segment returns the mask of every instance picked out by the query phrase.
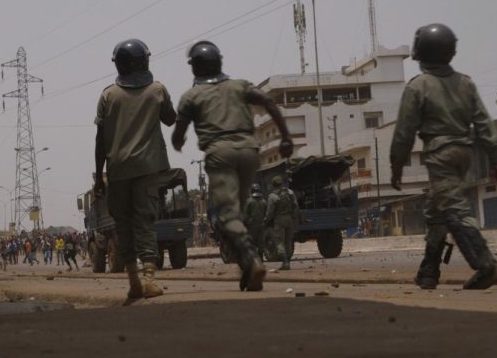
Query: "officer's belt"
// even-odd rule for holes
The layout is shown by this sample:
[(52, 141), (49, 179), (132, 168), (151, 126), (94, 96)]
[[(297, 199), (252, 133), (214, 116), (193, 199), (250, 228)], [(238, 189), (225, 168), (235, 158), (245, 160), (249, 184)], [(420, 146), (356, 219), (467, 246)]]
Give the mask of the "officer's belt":
[(208, 147), (213, 141), (217, 141), (218, 140), (222, 137), (226, 135), (238, 134), (245, 133), (254, 135), (254, 130), (246, 130), (240, 129), (236, 129), (234, 130), (228, 130), (220, 131), (216, 132), (216, 136), (217, 137), (213, 138), (203, 145), (203, 149), (208, 148)]

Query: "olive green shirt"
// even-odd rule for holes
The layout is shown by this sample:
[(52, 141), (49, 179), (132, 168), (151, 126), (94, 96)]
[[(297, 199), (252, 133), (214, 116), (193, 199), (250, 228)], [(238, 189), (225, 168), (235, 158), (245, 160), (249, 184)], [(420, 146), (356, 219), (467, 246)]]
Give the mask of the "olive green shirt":
[(169, 126), (174, 125), (176, 115), (166, 88), (160, 82), (154, 82), (147, 86), (139, 88), (125, 88), (114, 84), (104, 89), (98, 103), (95, 123), (103, 129), (106, 158), (107, 177), (109, 181), (123, 180), (155, 173), (170, 168), (165, 143), (160, 126), (160, 121)]
[(252, 86), (248, 81), (230, 79), (214, 84), (204, 84), (196, 85), (181, 96), (178, 108), (179, 121), (193, 122), (198, 139), (199, 150), (209, 153), (223, 147), (248, 148), (258, 148), (259, 145), (254, 135), (255, 130), (252, 113), (246, 99), (247, 92)]
[[(475, 85), (469, 77), (458, 72), (454, 72), (450, 66), (432, 66), (428, 68), (422, 68), (425, 72), (412, 79), (406, 86), (402, 96), (398, 117), (391, 145), (390, 158), (392, 166), (403, 166), (407, 161), (415, 140), (417, 131), (424, 144), (423, 151), (427, 153), (435, 151), (448, 144), (472, 145), (475, 139), (480, 143), (487, 153), (492, 164), (497, 166), (497, 131), (479, 96)], [(474, 128), (474, 137), (470, 127)]]

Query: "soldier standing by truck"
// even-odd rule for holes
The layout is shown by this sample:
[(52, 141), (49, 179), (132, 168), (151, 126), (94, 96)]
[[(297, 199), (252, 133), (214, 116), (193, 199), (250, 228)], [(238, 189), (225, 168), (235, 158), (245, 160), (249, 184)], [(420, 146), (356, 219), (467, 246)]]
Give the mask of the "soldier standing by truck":
[(246, 203), (244, 213), (244, 222), (247, 228), (249, 234), (257, 247), (260, 258), (263, 259), (265, 241), (264, 232), (264, 219), (267, 207), (267, 204), (262, 192), (259, 184), (256, 183), (252, 185), (251, 194)]
[(418, 29), (415, 36), (412, 54), (413, 59), (419, 61), (422, 74), (415, 77), (407, 84), (402, 97), (396, 126), (391, 146), (390, 157), (392, 172), (391, 184), (395, 189), (400, 190), (403, 166), (407, 163), (417, 131), (424, 144), (425, 164), (428, 170), (430, 186), (425, 212), (428, 229), (424, 259), (421, 263), (415, 283), (423, 289), (433, 289), (437, 286), (440, 274), (440, 266), (446, 234), (450, 232), (468, 264), (477, 272), (464, 284), (463, 289), (485, 289), (494, 284), (497, 278), (496, 262), (479, 230), (477, 223), (471, 212), (471, 207), (465, 192), (467, 188), (467, 175), (473, 160), (473, 152), (474, 140), (471, 133), (473, 128), (476, 139), (488, 153), (493, 177), (497, 168), (497, 131), (481, 101), (473, 81), (467, 76), (454, 71), (450, 63), (456, 52), (456, 37), (450, 28), (442, 24), (431, 24)]
[(272, 180), (273, 191), (269, 194), (268, 199), (267, 211), (263, 222), (270, 228), (270, 238), (276, 246), (278, 254), (282, 262), (281, 270), (290, 270), (291, 248), (296, 226), (298, 222), (299, 212), (298, 202), (293, 191), (283, 185), (283, 181), (281, 176), (275, 176)]
[[(157, 218), (159, 199), (158, 189), (159, 172), (170, 169), (165, 143), (160, 126), (161, 122), (169, 126), (175, 123), (176, 115), (166, 88), (160, 82), (154, 82), (152, 74), (149, 70), (149, 62), (150, 52), (145, 43), (135, 38), (118, 43), (114, 50), (112, 59), (116, 66), (118, 73), (116, 83), (104, 89), (98, 103), (96, 120), (97, 132), (95, 154), (96, 162), (95, 194), (103, 195), (105, 188), (103, 169), (106, 162), (108, 187), (107, 202), (110, 214), (114, 218), (119, 242), (119, 252), (124, 262), (128, 274), (130, 289), (128, 293), (128, 299), (148, 298), (162, 295), (163, 291), (154, 281), (158, 251), (154, 222)], [(137, 257), (143, 262), (144, 282), (140, 281), (138, 274)]]
[(172, 139), (175, 149), (180, 151), (185, 142), (184, 134), (192, 121), (199, 140), (199, 148), (206, 153), (205, 168), (209, 178), (209, 194), (212, 204), (211, 210), (216, 229), (221, 235), (223, 240), (227, 240), (235, 251), (242, 274), (240, 282), (240, 290), (261, 291), (266, 271), (255, 246), (242, 220), (242, 212), (257, 170), (259, 166), (258, 143), (255, 137), (255, 128), (249, 104), (263, 106), (280, 130), (281, 135), (280, 152), (283, 157), (289, 157), (293, 151), (293, 145), (280, 111), (269, 96), (244, 80), (232, 80), (222, 72), (222, 58), (219, 48), (210, 41), (200, 41), (193, 45), (188, 52), (189, 61), (194, 75), (194, 87), (186, 92), (181, 98), (178, 110), (179, 115)]

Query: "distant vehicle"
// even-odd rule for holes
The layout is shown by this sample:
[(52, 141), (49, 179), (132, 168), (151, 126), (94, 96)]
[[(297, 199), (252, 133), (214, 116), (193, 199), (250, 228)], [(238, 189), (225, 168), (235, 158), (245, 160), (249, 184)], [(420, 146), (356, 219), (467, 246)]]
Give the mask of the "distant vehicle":
[[(347, 175), (350, 167), (354, 162), (353, 158), (349, 156), (336, 155), (332, 156), (317, 157), (313, 156), (303, 159), (296, 159), (262, 167), (257, 173), (256, 182), (260, 184), (265, 197), (272, 191), (271, 182), (273, 177), (277, 175), (282, 176), (296, 196), (298, 201), (301, 217), (293, 241), (304, 242), (311, 240), (316, 240), (319, 252), (325, 258), (337, 258), (341, 253), (343, 245), (342, 230), (358, 226), (358, 195), (357, 190), (353, 189)], [(271, 239), (271, 230), (267, 230), (266, 235), (264, 255), (268, 261), (279, 261), (276, 248)], [(220, 240), (219, 233), (214, 233), (214, 238), (220, 247), (221, 257), (225, 263), (234, 262), (233, 255), (229, 247)], [(291, 253), (293, 255), (294, 244)]]
[[(173, 269), (179, 269), (185, 267), (187, 263), (187, 243), (190, 243), (193, 233), (193, 208), (189, 199), (188, 194), (186, 174), (183, 169), (172, 169), (162, 174), (158, 191), (160, 197), (158, 219), (155, 224), (159, 253), (158, 268), (164, 268), (164, 251), (168, 250), (170, 263)], [(88, 237), (88, 250), (93, 272), (105, 272), (107, 259), (110, 272), (124, 272), (124, 264), (118, 254), (118, 242), (114, 221), (108, 212), (105, 198), (94, 197), (93, 190), (89, 190), (77, 198), (78, 209), (85, 214), (84, 222)]]

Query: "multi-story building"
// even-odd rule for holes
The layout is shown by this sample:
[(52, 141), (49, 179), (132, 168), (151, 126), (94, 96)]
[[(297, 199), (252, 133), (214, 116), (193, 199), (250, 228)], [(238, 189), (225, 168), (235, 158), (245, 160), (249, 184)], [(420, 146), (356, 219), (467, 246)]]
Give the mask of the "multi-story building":
[[(322, 138), (325, 156), (335, 154), (335, 145), (341, 154), (351, 155), (356, 161), (351, 171), (352, 185), (359, 190), (360, 208), (362, 215), (378, 204), (376, 158), (378, 156), (378, 166), (380, 197), (383, 202), (404, 196), (422, 193), (427, 184), (426, 169), (422, 166), (421, 147), (417, 141), (410, 163), (404, 170), (404, 183), (402, 192), (397, 192), (390, 187), (389, 149), (402, 92), (405, 86), (404, 61), (410, 54), (407, 45), (394, 49), (380, 48), (374, 55), (353, 63), (336, 72), (324, 72), (320, 74), (320, 90), (322, 101), (323, 132), (321, 135), (317, 102), (318, 94), (315, 74), (307, 74), (275, 75), (268, 78), (259, 85), (261, 89), (269, 93), (279, 106), (288, 126), (296, 148), (295, 157), (304, 157), (323, 154), (321, 148)], [(279, 138), (277, 129), (267, 116), (256, 116), (257, 134), (261, 143), (261, 156), (263, 165), (281, 160), (278, 153)]]

